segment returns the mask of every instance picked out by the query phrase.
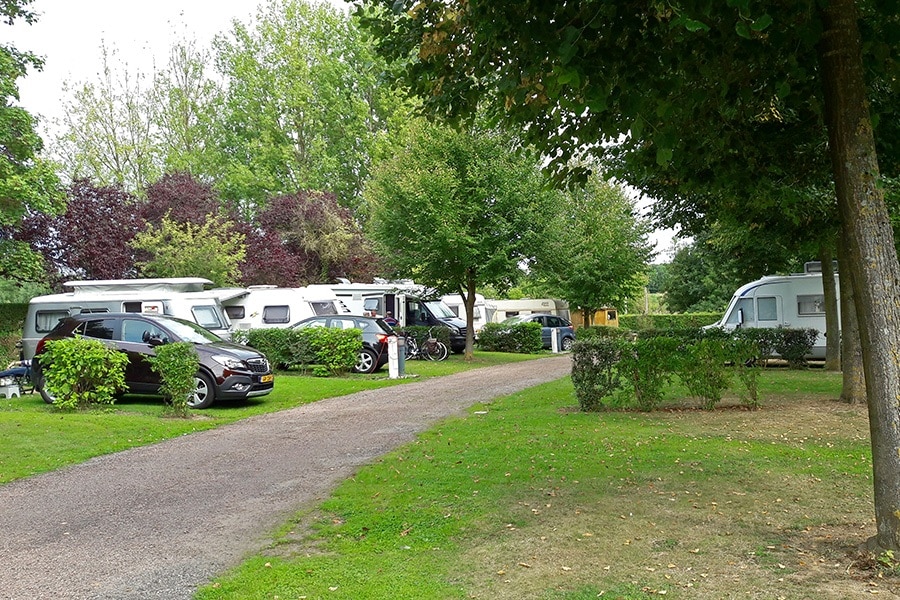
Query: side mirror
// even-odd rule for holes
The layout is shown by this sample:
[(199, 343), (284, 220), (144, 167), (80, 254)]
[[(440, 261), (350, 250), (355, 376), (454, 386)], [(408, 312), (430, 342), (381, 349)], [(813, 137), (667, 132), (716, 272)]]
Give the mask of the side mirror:
[(737, 314), (737, 322), (739, 328), (744, 322), (744, 314), (743, 309), (738, 309)]

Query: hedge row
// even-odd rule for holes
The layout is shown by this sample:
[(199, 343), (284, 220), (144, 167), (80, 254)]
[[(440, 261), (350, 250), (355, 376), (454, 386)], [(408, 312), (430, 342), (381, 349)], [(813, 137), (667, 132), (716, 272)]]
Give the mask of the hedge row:
[(636, 335), (625, 332), (614, 333), (614, 327), (584, 329), (573, 349), (573, 364), (572, 379), (581, 410), (628, 409), (653, 410), (662, 403), (664, 387), (676, 376), (687, 388), (690, 394), (700, 400), (703, 407), (711, 410), (719, 401), (735, 375), (743, 385), (742, 403), (755, 408), (759, 402), (757, 385), (759, 358), (769, 356), (773, 350), (787, 358), (792, 366), (802, 366), (818, 334), (816, 330), (798, 329), (750, 329), (727, 333), (719, 329), (704, 330), (698, 329), (658, 331), (646, 331)]
[(538, 353), (543, 349), (542, 334), (542, 327), (540, 323), (529, 322), (515, 324), (489, 323), (485, 324), (478, 336), (478, 345), (480, 349), (487, 351), (523, 353)]
[(623, 314), (619, 313), (618, 319), (620, 327), (630, 330), (661, 329), (682, 329), (702, 327), (720, 321), (723, 313), (661, 314), (646, 315), (640, 314)]
[(355, 366), (362, 343), (361, 331), (357, 329), (340, 329), (320, 327), (295, 329), (273, 328), (253, 329), (247, 332), (245, 340), (235, 337), (234, 342), (244, 342), (263, 353), (275, 368), (285, 369), (298, 368), (302, 370), (310, 370), (314, 375), (323, 376), (346, 373)]

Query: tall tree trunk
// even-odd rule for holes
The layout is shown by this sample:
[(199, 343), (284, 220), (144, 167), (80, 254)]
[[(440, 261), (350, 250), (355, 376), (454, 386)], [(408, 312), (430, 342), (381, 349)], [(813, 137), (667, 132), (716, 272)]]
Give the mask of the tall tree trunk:
[(824, 367), (826, 371), (841, 371), (841, 354), (840, 329), (838, 307), (838, 298), (836, 290), (833, 263), (833, 256), (830, 244), (821, 244), (819, 252), (819, 258), (821, 263), (826, 325), (826, 350)]
[[(845, 268), (840, 276), (841, 328), (840, 332), (842, 359), (841, 363), (843, 385), (840, 400), (851, 404), (866, 401), (866, 390), (856, 305), (852, 279), (853, 275), (853, 269)], [(845, 249), (847, 245), (844, 239), (845, 235), (842, 230), (839, 235), (838, 250), (839, 264), (849, 264), (849, 259)]]
[(872, 448), (876, 534), (869, 542), (870, 549), (900, 551), (900, 412), (896, 403), (900, 393), (900, 312), (900, 273), (892, 230), (882, 191), (878, 186), (879, 172), (863, 72), (860, 37), (854, 0), (831, 0), (822, 10), (824, 32), (819, 49), (824, 88), (825, 112), (840, 218), (847, 235), (849, 261), (844, 270), (852, 269), (863, 355)]

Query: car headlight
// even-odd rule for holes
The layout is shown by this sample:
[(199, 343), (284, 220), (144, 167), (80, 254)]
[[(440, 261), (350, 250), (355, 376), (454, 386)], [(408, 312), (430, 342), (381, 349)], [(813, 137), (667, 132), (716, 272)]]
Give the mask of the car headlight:
[(214, 355), (210, 358), (229, 369), (233, 369), (248, 370), (247, 365), (243, 361), (233, 357), (225, 355)]
[(456, 326), (452, 325), (447, 325), (448, 329), (449, 329), (451, 334), (454, 335), (458, 335), (460, 334), (460, 330), (461, 329)]

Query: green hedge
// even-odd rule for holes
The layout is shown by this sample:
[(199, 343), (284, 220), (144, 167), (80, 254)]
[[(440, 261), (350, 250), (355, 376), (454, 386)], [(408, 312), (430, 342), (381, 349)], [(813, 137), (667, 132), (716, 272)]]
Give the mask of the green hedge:
[(271, 328), (249, 330), (246, 336), (247, 344), (263, 353), (274, 367), (284, 369), (299, 368), (303, 370), (311, 370), (314, 375), (324, 376), (347, 373), (355, 366), (362, 343), (361, 331), (357, 329), (341, 329), (320, 327), (297, 329)]
[(649, 315), (635, 314), (620, 314), (618, 319), (620, 327), (631, 330), (658, 329), (681, 329), (701, 327), (721, 321), (723, 313), (697, 313), (675, 314), (653, 314)]
[(528, 322), (512, 324), (486, 323), (479, 334), (477, 343), (480, 349), (487, 351), (522, 353), (539, 353), (543, 348), (541, 323)]
[(664, 386), (676, 376), (705, 409), (710, 409), (720, 402), (724, 392), (736, 376), (742, 385), (742, 402), (749, 407), (757, 407), (759, 402), (757, 381), (760, 359), (769, 356), (773, 349), (788, 360), (791, 367), (805, 367), (804, 357), (809, 353), (819, 332), (809, 329), (749, 329), (726, 332), (717, 328), (707, 330), (697, 329), (647, 330), (634, 335), (609, 335), (594, 331), (581, 335), (573, 348), (572, 379), (581, 410), (622, 409), (652, 410), (662, 404)]

